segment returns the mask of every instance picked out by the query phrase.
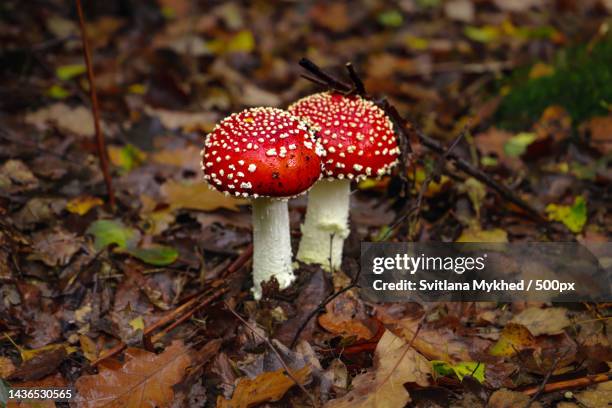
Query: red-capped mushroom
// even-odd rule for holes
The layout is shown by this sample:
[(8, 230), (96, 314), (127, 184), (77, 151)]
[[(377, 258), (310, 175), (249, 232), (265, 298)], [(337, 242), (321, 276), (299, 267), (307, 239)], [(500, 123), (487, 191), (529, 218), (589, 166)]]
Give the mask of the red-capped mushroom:
[(300, 194), (308, 190), (320, 177), (322, 166), (320, 155), (324, 152), (318, 146), (311, 130), (301, 121), (286, 111), (274, 108), (252, 108), (231, 115), (219, 122), (207, 137), (202, 152), (202, 167), (205, 179), (211, 186), (224, 193), (252, 199), (253, 215), (253, 237), (254, 251), (253, 260), (254, 298), (261, 298), (261, 283), (274, 276), (282, 289), (288, 287), (294, 279), (291, 262), (291, 250), (287, 198)]
[(370, 101), (358, 96), (345, 96), (337, 93), (325, 92), (311, 95), (297, 101), (288, 108), (291, 113), (307, 122), (317, 130), (320, 142), (326, 153), (324, 160), (324, 180), (319, 181), (309, 192), (308, 207), (305, 221), (302, 227), (302, 237), (299, 248), (297, 259), (303, 262), (319, 264), (326, 269), (337, 269), (341, 264), (344, 239), (349, 235), (348, 218), (349, 211), (350, 181), (371, 177), (380, 177), (390, 173), (391, 169), (397, 164), (400, 151), (392, 123), (383, 110)]

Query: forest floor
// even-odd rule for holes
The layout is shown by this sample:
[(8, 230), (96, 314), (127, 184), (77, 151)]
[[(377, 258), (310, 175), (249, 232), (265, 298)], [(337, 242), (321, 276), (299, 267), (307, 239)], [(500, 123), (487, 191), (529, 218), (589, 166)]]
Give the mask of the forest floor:
[[(370, 303), (351, 285), (359, 267), (359, 244), (363, 241), (521, 242), (540, 241), (609, 242), (612, 231), (611, 191), (612, 129), (612, 42), (610, 34), (611, 1), (479, 0), (429, 0), (325, 2), (192, 2), (184, 0), (86, 2), (85, 17), (115, 202), (112, 208), (100, 165), (77, 11), (73, 2), (41, 0), (29, 7), (11, 0), (0, 3), (0, 300), (0, 407), (10, 387), (73, 387), (79, 394), (73, 406), (272, 407), (524, 407), (601, 408), (611, 406), (612, 323), (609, 303)], [(269, 286), (263, 301), (255, 302), (250, 293), (251, 222), (248, 202), (227, 197), (208, 188), (201, 178), (200, 159), (203, 137), (224, 116), (250, 106), (285, 106), (302, 96), (324, 89), (305, 79), (298, 62), (303, 56), (345, 79), (344, 64), (351, 60), (372, 97), (386, 97), (409, 123), (406, 136), (413, 152), (392, 177), (356, 183), (351, 205), (351, 236), (347, 239), (342, 270), (332, 276), (315, 267), (299, 266), (297, 283), (283, 292)], [(296, 246), (307, 200), (303, 196), (289, 202)], [(63, 407), (67, 403), (46, 401), (42, 404), (8, 402), (8, 407)], [(460, 159), (476, 171), (468, 173), (457, 164)], [(422, 138), (439, 142), (437, 151)]]

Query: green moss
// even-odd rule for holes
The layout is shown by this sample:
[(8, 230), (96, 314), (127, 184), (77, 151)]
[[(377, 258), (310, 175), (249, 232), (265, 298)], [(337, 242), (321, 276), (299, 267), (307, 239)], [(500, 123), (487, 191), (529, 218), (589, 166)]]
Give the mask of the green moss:
[(497, 119), (500, 126), (514, 130), (529, 128), (540, 116), (544, 109), (552, 105), (559, 105), (565, 108), (570, 114), (575, 125), (579, 124), (590, 117), (604, 114), (609, 111), (609, 107), (612, 102), (612, 39), (608, 39), (599, 43), (589, 53), (585, 46), (576, 47), (563, 50), (558, 53), (554, 66), (554, 75), (532, 79), (528, 79), (528, 69), (518, 69), (513, 76), (505, 80), (505, 84), (511, 86), (511, 91), (503, 100), (497, 113)]

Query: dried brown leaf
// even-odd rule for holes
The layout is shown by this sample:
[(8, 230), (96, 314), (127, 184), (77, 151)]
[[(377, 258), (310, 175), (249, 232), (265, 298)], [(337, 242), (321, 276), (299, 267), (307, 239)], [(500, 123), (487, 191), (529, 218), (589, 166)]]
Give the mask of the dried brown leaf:
[(543, 309), (535, 307), (531, 307), (526, 309), (514, 317), (511, 321), (518, 324), (525, 326), (534, 336), (559, 334), (563, 332), (564, 328), (570, 325), (571, 323), (567, 316), (567, 310), (563, 308), (549, 308)]
[(407, 383), (415, 383), (421, 386), (428, 386), (431, 373), (431, 364), (403, 340), (387, 330), (380, 340), (375, 351), (374, 364), (374, 370), (357, 376), (353, 379), (351, 391), (342, 397), (331, 401), (324, 406), (328, 408), (388, 408), (401, 407), (410, 401), (410, 396), (403, 385)]
[[(217, 408), (248, 408), (267, 401), (278, 401), (292, 386), (296, 385), (293, 379), (285, 373), (285, 369), (281, 369), (271, 372), (265, 372), (253, 379), (247, 378), (240, 378), (230, 401), (219, 396), (217, 400)], [(310, 374), (310, 367), (307, 365), (300, 369), (292, 371), (292, 377), (302, 384), (306, 382)]]
[(191, 362), (188, 349), (179, 341), (175, 341), (159, 355), (144, 350), (133, 348), (127, 349), (125, 353), (126, 362), (122, 365), (106, 366), (100, 368), (99, 374), (80, 377), (75, 384), (78, 394), (76, 401), (78, 407), (135, 408), (146, 406), (167, 406), (174, 398), (173, 386), (180, 382)]

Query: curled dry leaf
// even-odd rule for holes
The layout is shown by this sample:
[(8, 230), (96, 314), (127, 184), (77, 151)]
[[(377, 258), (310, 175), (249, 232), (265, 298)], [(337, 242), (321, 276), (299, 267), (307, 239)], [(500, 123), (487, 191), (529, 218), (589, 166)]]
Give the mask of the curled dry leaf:
[(610, 406), (610, 401), (612, 401), (612, 381), (608, 381), (597, 385), (597, 386), (592, 389), (580, 393), (576, 395), (576, 400), (578, 400), (582, 406), (589, 408), (603, 407)]
[(347, 292), (342, 295), (337, 297), (326, 305), (326, 313), (321, 315), (318, 320), (319, 323), (323, 328), (332, 333), (344, 336), (354, 336), (358, 339), (368, 340), (373, 337), (375, 333), (364, 323), (368, 320), (363, 304)]
[[(505, 389), (501, 389), (492, 394), (488, 402), (487, 407), (494, 408), (522, 408), (526, 407), (531, 397), (519, 392), (510, 391)], [(531, 408), (540, 408), (543, 406), (538, 402), (534, 402), (531, 404)]]
[[(462, 361), (472, 361), (468, 346), (465, 339), (457, 335), (449, 327), (433, 328), (424, 326), (419, 329), (418, 328), (420, 319), (408, 317), (401, 319), (395, 319), (381, 308), (377, 308), (377, 317), (393, 332), (407, 341), (412, 341), (412, 347), (429, 359), (436, 360), (442, 360), (451, 363), (458, 363)], [(490, 343), (483, 339), (472, 338), (471, 340), (474, 344), (474, 348), (479, 349), (485, 347)], [(414, 336), (418, 329), (418, 335)]]
[(525, 326), (534, 336), (559, 334), (563, 332), (564, 328), (569, 326), (571, 323), (567, 316), (567, 311), (563, 308), (549, 308), (543, 309), (535, 307), (531, 307), (526, 309), (512, 319), (512, 322)]
[(310, 367), (306, 365), (300, 369), (292, 371), (293, 379), (287, 375), (284, 369), (280, 369), (272, 372), (264, 372), (253, 379), (247, 378), (243, 378), (239, 379), (233, 394), (231, 400), (227, 400), (220, 395), (217, 400), (217, 408), (248, 408), (267, 401), (278, 401), (292, 386), (296, 385), (294, 379), (302, 384), (307, 381), (310, 373)]
[(94, 135), (94, 123), (92, 114), (90, 110), (83, 106), (72, 108), (63, 103), (57, 103), (41, 109), (35, 112), (30, 113), (25, 116), (25, 122), (29, 124), (33, 125), (42, 130), (47, 129), (50, 123), (56, 125), (60, 130), (69, 132), (79, 136), (90, 137)]
[(187, 209), (205, 211), (213, 211), (219, 208), (225, 208), (229, 210), (237, 211), (240, 204), (246, 204), (247, 200), (232, 198), (210, 188), (204, 183), (200, 182), (190, 183), (184, 183), (173, 181), (168, 181), (161, 187), (161, 191), (172, 209)]
[(99, 374), (82, 376), (75, 383), (78, 394), (76, 401), (76, 407), (137, 408), (148, 406), (155, 406), (162, 407), (167, 406), (173, 401), (174, 395), (173, 386), (181, 381), (191, 363), (188, 348), (179, 341), (174, 341), (165, 351), (158, 355), (144, 350), (133, 348), (127, 349), (125, 353), (125, 363), (121, 365), (117, 363), (108, 364), (100, 368)]
[(64, 266), (70, 261), (72, 257), (81, 247), (83, 243), (83, 239), (75, 234), (56, 227), (54, 230), (35, 234), (33, 238), (33, 248), (34, 252), (30, 257), (30, 259), (40, 260), (50, 267), (59, 266)]
[(421, 386), (428, 386), (431, 373), (431, 366), (429, 362), (406, 342), (389, 331), (386, 331), (380, 340), (375, 351), (374, 362), (374, 369), (364, 374), (360, 374), (353, 379), (352, 390), (343, 397), (331, 401), (324, 406), (328, 408), (385, 408), (402, 407), (411, 400), (409, 394), (403, 386), (407, 383), (415, 383)]

